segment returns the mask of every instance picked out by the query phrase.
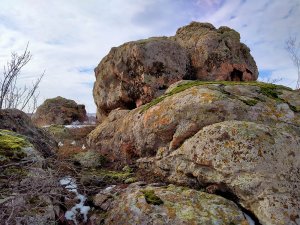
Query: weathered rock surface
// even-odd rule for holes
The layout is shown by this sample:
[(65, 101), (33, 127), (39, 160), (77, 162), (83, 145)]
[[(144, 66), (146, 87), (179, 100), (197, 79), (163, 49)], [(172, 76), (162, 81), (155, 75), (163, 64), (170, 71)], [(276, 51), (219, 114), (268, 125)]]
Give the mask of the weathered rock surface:
[(88, 142), (91, 146), (100, 151), (113, 161), (120, 161), (128, 163), (135, 158), (154, 155), (159, 151), (173, 150), (177, 148), (187, 139), (195, 134), (205, 126), (224, 121), (229, 120), (251, 121), (273, 125), (277, 123), (285, 126), (289, 125), (290, 129), (294, 129), (299, 135), (300, 114), (297, 110), (298, 104), (296, 101), (290, 101), (291, 97), (285, 99), (281, 99), (280, 95), (298, 96), (298, 93), (283, 87), (279, 86), (255, 82), (244, 83), (224, 82), (215, 82), (209, 83), (197, 81), (190, 81), (183, 84), (180, 82), (178, 86), (167, 91), (168, 93), (152, 101), (151, 103), (130, 111), (126, 110), (115, 110), (110, 113), (106, 120), (90, 133)]
[(32, 118), (33, 123), (38, 126), (42, 126), (54, 124), (62, 125), (66, 125), (76, 121), (83, 122), (88, 120), (88, 119), (84, 105), (78, 105), (75, 101), (71, 100), (59, 96), (52, 99), (47, 99), (42, 105), (38, 107), (35, 113)]
[[(121, 193), (110, 206), (107, 217), (104, 224), (118, 224), (122, 225), (147, 224), (172, 224), (176, 225), (187, 224), (201, 224), (205, 225), (212, 224), (242, 224), (247, 225), (248, 223), (243, 213), (236, 204), (222, 197), (190, 189), (172, 185), (161, 187), (157, 187), (149, 185), (145, 186), (139, 186), (137, 182), (124, 189)], [(101, 206), (104, 206), (106, 201), (103, 204), (103, 195), (101, 199), (98, 195), (98, 201), (101, 202)]]
[(134, 162), (137, 158), (140, 167), (154, 176), (161, 177), (171, 182), (196, 187), (206, 187), (211, 191), (219, 191), (235, 195), (244, 207), (253, 212), (262, 224), (299, 224), (300, 212), (299, 200), (300, 166), (300, 128), (299, 93), (285, 87), (256, 82), (216, 82), (184, 81), (170, 87), (164, 95), (154, 100), (150, 103), (133, 110), (115, 110), (110, 113), (105, 121), (98, 126), (89, 136), (89, 143), (113, 161), (123, 163)]
[(95, 72), (96, 80), (93, 93), (95, 102), (98, 108), (97, 115), (98, 120), (103, 121), (110, 111), (117, 108), (132, 109), (136, 107), (149, 102), (154, 98), (160, 96), (166, 88), (175, 82), (184, 79), (214, 80), (245, 81), (256, 80), (258, 75), (258, 71), (254, 60), (251, 55), (248, 47), (240, 42), (240, 37), (239, 33), (227, 27), (221, 27), (217, 29), (211, 24), (194, 22), (189, 25), (179, 29), (174, 37), (168, 37), (151, 38), (143, 40), (126, 43), (116, 48), (112, 48), (108, 55), (101, 60), (100, 64), (96, 67)]
[(240, 42), (240, 34), (234, 30), (228, 27), (222, 26), (217, 30), (212, 24), (193, 22), (192, 23), (177, 30), (176, 35), (172, 39), (179, 43), (183, 48), (188, 50), (190, 56), (192, 69), (193, 68), (195, 79), (211, 81), (217, 80), (238, 81), (247, 81), (256, 80), (258, 76), (258, 71), (254, 60), (250, 53), (250, 49), (244, 44)]
[(148, 102), (159, 95), (171, 84), (183, 78), (188, 72), (189, 60), (186, 52), (179, 44), (164, 37), (160, 37), (126, 43), (116, 48), (112, 48), (109, 54), (103, 59), (95, 70), (96, 80), (94, 87), (94, 96), (95, 102), (98, 107), (98, 112), (97, 117), (103, 116), (107, 115), (110, 111), (119, 107), (126, 109), (131, 109)]
[(241, 204), (256, 215), (262, 224), (299, 224), (300, 220), (300, 197), (299, 193), (300, 185), (300, 136), (290, 131), (288, 127), (282, 128), (269, 126), (252, 122), (238, 121), (226, 121), (205, 127), (192, 137), (184, 142), (180, 148), (169, 154), (163, 157), (160, 155), (151, 159), (147, 158), (139, 161), (143, 164), (146, 163), (147, 169), (155, 170), (155, 173), (165, 177), (171, 182), (186, 184), (197, 184), (201, 186), (205, 186), (215, 184), (215, 190), (233, 193), (237, 196)]
[(0, 111), (0, 129), (4, 129), (16, 132), (20, 134), (25, 136), (34, 146), (36, 150), (37, 150), (45, 157), (53, 155), (57, 149), (57, 143), (50, 137), (48, 133), (39, 128), (35, 127), (28, 116), (23, 112), (19, 110), (15, 109), (5, 109)]

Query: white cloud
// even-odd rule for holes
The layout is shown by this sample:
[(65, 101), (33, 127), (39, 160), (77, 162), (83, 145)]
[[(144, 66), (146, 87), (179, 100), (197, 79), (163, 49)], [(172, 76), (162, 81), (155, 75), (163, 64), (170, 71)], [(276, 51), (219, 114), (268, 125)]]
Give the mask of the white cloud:
[(22, 82), (31, 82), (32, 78), (45, 70), (46, 74), (41, 84), (41, 101), (59, 95), (72, 99), (86, 105), (89, 112), (95, 111), (92, 95), (92, 86), (95, 79), (93, 69), (113, 46), (117, 46), (127, 41), (153, 36), (174, 34), (177, 28), (188, 23), (192, 20), (212, 22), (216, 27), (223, 25), (229, 26), (240, 32), (242, 39), (251, 49), (259, 68), (263, 70), (272, 70), (272, 76), (276, 77), (281, 74), (287, 77), (286, 85), (296, 79), (296, 74), (293, 70), (293, 66), (284, 49), (284, 41), (290, 33), (297, 34), (300, 39), (299, 31), (300, 21), (297, 17), (300, 13), (299, 4), (297, 0), (282, 1), (278, 0), (271, 1), (207, 0), (113, 0), (109, 1), (103, 0), (70, 0), (66, 1), (54, 0), (50, 1), (44, 0), (0, 0), (0, 66), (9, 58), (11, 50), (22, 52), (29, 40), (33, 59), (24, 69)]

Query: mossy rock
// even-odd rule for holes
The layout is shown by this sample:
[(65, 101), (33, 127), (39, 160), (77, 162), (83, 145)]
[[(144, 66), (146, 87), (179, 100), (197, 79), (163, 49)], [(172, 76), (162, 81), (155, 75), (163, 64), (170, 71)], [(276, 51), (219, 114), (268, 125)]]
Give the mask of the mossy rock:
[(127, 179), (124, 181), (125, 184), (129, 184), (137, 182), (139, 180), (135, 177), (131, 177)]
[(105, 186), (109, 184), (114, 184), (125, 183), (125, 182), (128, 178), (132, 178), (134, 174), (130, 172), (126, 171), (115, 171), (111, 170), (101, 169), (91, 168), (93, 169), (86, 169), (81, 172), (81, 182), (86, 185), (94, 185)]
[(163, 201), (156, 195), (155, 194), (154, 190), (150, 190), (146, 189), (147, 190), (142, 190), (143, 195), (144, 194), (146, 202), (149, 204), (155, 205), (159, 205), (163, 204)]
[(64, 138), (67, 138), (69, 135), (69, 130), (63, 125), (51, 125), (48, 127), (42, 128), (51, 134), (54, 138), (58, 140), (58, 139), (60, 140)]
[[(143, 106), (140, 112), (142, 113), (146, 111), (157, 104), (161, 102), (166, 98), (173, 95), (181, 92), (193, 87), (203, 85), (235, 85), (256, 86), (260, 88), (260, 92), (268, 97), (272, 98), (278, 101), (283, 101), (277, 96), (281, 94), (280, 89), (282, 90), (286, 90), (290, 91), (293, 90), (289, 88), (281, 85), (277, 85), (268, 83), (254, 81), (246, 82), (224, 81), (187, 81), (185, 82), (181, 82), (177, 85), (172, 86), (167, 90), (165, 94), (153, 100), (149, 103)], [(257, 102), (252, 101), (248, 103), (250, 104), (248, 105), (255, 105)]]
[(25, 151), (23, 149), (27, 147), (31, 147), (32, 146), (30, 142), (26, 140), (27, 139), (23, 136), (18, 134), (17, 133), (6, 130), (0, 130), (0, 162), (2, 163), (6, 163), (10, 161), (19, 161), (26, 157), (27, 155)]

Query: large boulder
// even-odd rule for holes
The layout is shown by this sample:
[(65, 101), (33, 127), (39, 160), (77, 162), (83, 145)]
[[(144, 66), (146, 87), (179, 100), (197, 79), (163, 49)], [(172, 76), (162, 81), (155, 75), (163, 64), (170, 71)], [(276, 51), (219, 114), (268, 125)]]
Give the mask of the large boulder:
[(35, 149), (39, 151), (44, 157), (46, 157), (54, 155), (57, 149), (57, 144), (54, 139), (50, 138), (48, 133), (41, 129), (34, 126), (34, 125), (31, 121), (30, 117), (26, 115), (26, 113), (16, 109), (5, 109), (0, 111), (0, 129), (10, 130), (20, 134), (26, 136), (29, 141), (34, 145)]
[(234, 197), (247, 209), (256, 215), (261, 224), (299, 224), (300, 201), (298, 192), (300, 180), (299, 174), (300, 166), (299, 158), (300, 150), (300, 126), (299, 93), (283, 86), (256, 82), (216, 82), (184, 81), (173, 85), (167, 90), (166, 94), (145, 105), (131, 111), (118, 109), (111, 112), (105, 121), (98, 126), (89, 136), (89, 144), (116, 163), (125, 164), (135, 162), (138, 158), (138, 167), (148, 172), (149, 176), (160, 177), (174, 183), (196, 187), (204, 187), (213, 192), (221, 192)]
[(182, 146), (171, 153), (159, 154), (156, 157), (140, 159), (140, 163), (150, 171), (164, 178), (170, 182), (187, 185), (196, 184), (202, 186), (207, 186), (207, 189), (235, 195), (243, 206), (255, 214), (261, 224), (284, 224), (297, 225), (300, 221), (300, 197), (299, 193), (300, 185), (300, 136), (292, 131), (287, 127), (270, 126), (257, 123), (242, 121), (227, 121), (210, 125), (205, 127), (192, 137), (184, 142)]
[(144, 104), (161, 95), (165, 89), (175, 82), (184, 79), (214, 80), (245, 81), (256, 80), (258, 75), (256, 64), (250, 53), (249, 48), (241, 42), (239, 33), (227, 27), (221, 27), (217, 30), (212, 24), (194, 22), (189, 25), (179, 29), (174, 37), (166, 37), (152, 38), (126, 43), (116, 48), (112, 48), (108, 55), (104, 57), (95, 69), (96, 80), (93, 91), (94, 99), (98, 109), (97, 114), (97, 119), (103, 121), (110, 111), (117, 108), (128, 109), (132, 109)]
[[(233, 202), (222, 197), (191, 189), (182, 187), (177, 187), (173, 185), (158, 187), (155, 185), (139, 185), (139, 183), (134, 183), (122, 191), (119, 195), (109, 206), (104, 224), (110, 225), (119, 224), (125, 225), (152, 224), (175, 224), (173, 225), (190, 224), (208, 225), (217, 224), (242, 224), (246, 225), (249, 224), (240, 208)], [(113, 198), (106, 193), (99, 196), (98, 204), (103, 208), (105, 208), (107, 202)], [(104, 196), (110, 197), (109, 200), (103, 201)]]
[(41, 105), (37, 109), (32, 118), (33, 123), (38, 126), (42, 126), (54, 124), (63, 125), (67, 125), (72, 123), (76, 121), (83, 122), (88, 120), (88, 119), (84, 105), (78, 105), (75, 101), (58, 96), (57, 98), (48, 99)]
[(132, 109), (140, 105), (148, 102), (159, 95), (171, 84), (182, 79), (188, 74), (189, 62), (186, 50), (182, 48), (179, 44), (165, 37), (160, 37), (126, 43), (116, 48), (112, 48), (108, 55), (102, 59), (95, 71), (96, 80), (93, 91), (95, 102), (98, 108), (97, 118), (99, 119), (103, 116), (107, 115), (110, 111), (119, 107), (127, 109)]
[(191, 65), (193, 69), (195, 78), (199, 80), (206, 80), (211, 81), (216, 80), (239, 81), (247, 81), (256, 80), (258, 76), (258, 70), (255, 62), (250, 53), (250, 49), (244, 44), (240, 42), (240, 34), (234, 30), (228, 27), (222, 26), (217, 29), (211, 24), (205, 23), (192, 22), (192, 23), (177, 30), (176, 35), (172, 39), (179, 43), (184, 48), (188, 50), (191, 61)]

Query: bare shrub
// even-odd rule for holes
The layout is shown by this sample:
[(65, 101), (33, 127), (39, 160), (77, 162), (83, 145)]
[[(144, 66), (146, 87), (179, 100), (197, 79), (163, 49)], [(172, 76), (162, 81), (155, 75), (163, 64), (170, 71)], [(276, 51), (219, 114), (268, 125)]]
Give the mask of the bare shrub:
[(28, 49), (28, 43), (24, 51), (21, 55), (13, 52), (11, 55), (11, 58), (4, 67), (2, 76), (0, 78), (0, 109), (9, 108), (16, 108), (22, 110), (22, 111), (26, 109), (29, 112), (34, 112), (37, 106), (37, 99), (39, 94), (37, 91), (40, 83), (44, 75), (44, 72), (33, 82), (31, 86), (27, 86), (19, 87), (18, 84), (18, 79), (20, 76), (22, 68), (31, 60), (32, 56), (31, 52)]

